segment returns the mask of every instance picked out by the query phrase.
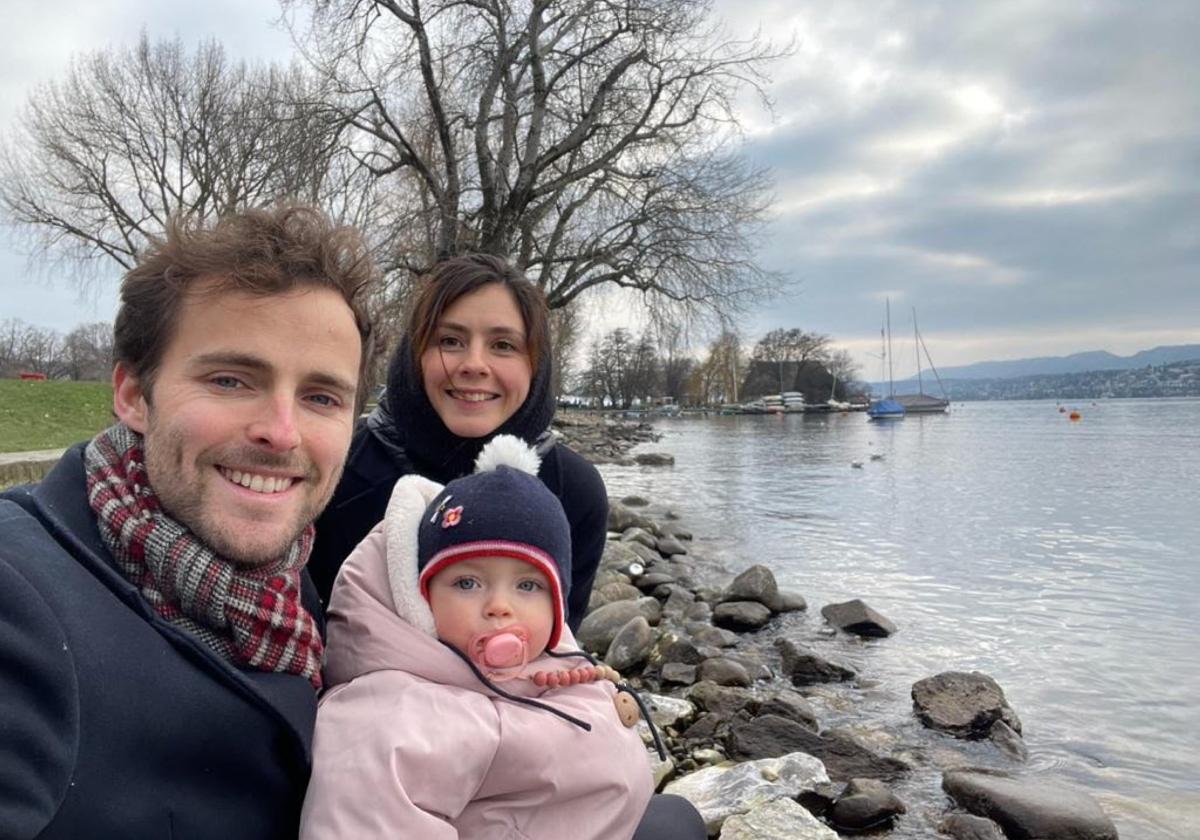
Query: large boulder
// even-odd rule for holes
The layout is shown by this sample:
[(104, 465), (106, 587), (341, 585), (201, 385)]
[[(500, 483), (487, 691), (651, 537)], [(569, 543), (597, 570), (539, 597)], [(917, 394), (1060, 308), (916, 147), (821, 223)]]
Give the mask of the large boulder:
[(962, 672), (950, 671), (920, 680), (914, 684), (911, 691), (915, 713), (924, 725), (965, 739), (981, 739), (991, 735), (994, 722), (1002, 721), (1016, 733), (1021, 732), (1021, 722), (1016, 714), (1007, 703), (1002, 688), (989, 676), (979, 672)]
[(687, 692), (687, 698), (704, 711), (714, 713), (721, 717), (726, 718), (747, 707), (753, 712), (757, 710), (760, 700), (751, 692), (742, 688), (719, 686), (715, 683), (707, 681), (695, 683)]
[(680, 540), (675, 537), (667, 535), (659, 537), (656, 547), (661, 555), (668, 556), (684, 555), (688, 553), (688, 549), (684, 546)]
[(844, 631), (867, 637), (884, 637), (889, 636), (897, 631), (896, 625), (861, 600), (856, 599), (846, 602), (823, 606), (821, 612), (823, 617), (833, 626)]
[(943, 788), (959, 806), (973, 814), (990, 819), (1000, 825), (1007, 837), (1014, 840), (1117, 840), (1118, 834), (1115, 826), (1091, 797), (1068, 787), (1040, 778), (1019, 778), (995, 771), (963, 770), (947, 772), (943, 777)]
[(657, 624), (661, 616), (661, 607), (654, 598), (644, 597), (637, 600), (625, 600), (613, 602), (600, 607), (589, 613), (584, 619), (575, 635), (577, 640), (582, 647), (601, 656), (605, 655), (620, 630), (634, 617), (641, 616), (650, 624)]
[(729, 817), (750, 811), (761, 804), (781, 798), (792, 799), (830, 781), (819, 760), (808, 754), (798, 753), (739, 764), (708, 767), (668, 783), (663, 792), (683, 796), (699, 810), (710, 835), (715, 835)]
[(719, 604), (713, 611), (713, 623), (721, 627), (737, 631), (750, 631), (759, 629), (769, 621), (772, 614), (770, 609), (760, 603), (752, 601), (733, 601)]
[(759, 603), (767, 607), (773, 612), (779, 612), (780, 594), (774, 574), (766, 565), (756, 564), (746, 569), (734, 578), (721, 595), (721, 602), (737, 602), (746, 601)]
[(832, 682), (852, 680), (857, 676), (854, 670), (845, 665), (839, 664), (823, 658), (811, 650), (800, 646), (788, 639), (778, 639), (775, 644), (782, 657), (782, 673), (791, 678), (794, 685), (803, 686)]
[(889, 757), (877, 755), (847, 732), (834, 729), (818, 734), (799, 722), (771, 714), (765, 714), (748, 721), (734, 721), (731, 725), (726, 751), (731, 757), (749, 759), (780, 755), (792, 752), (806, 752), (821, 759), (832, 779), (844, 781), (860, 777), (892, 781), (910, 768), (905, 762)]
[(651, 452), (636, 454), (633, 459), (638, 465), (649, 466), (673, 466), (675, 462), (674, 456), (667, 453)]
[(645, 661), (655, 640), (654, 632), (643, 615), (636, 615), (620, 628), (609, 646), (604, 658), (605, 663), (620, 672), (625, 672)]
[(784, 689), (762, 701), (758, 713), (763, 715), (772, 714), (792, 720), (814, 731), (818, 730), (818, 722), (815, 711), (806, 699), (796, 692)]
[(839, 840), (839, 835), (821, 822), (797, 802), (789, 798), (780, 798), (758, 805), (747, 813), (731, 816), (725, 821), (721, 830), (720, 840)]

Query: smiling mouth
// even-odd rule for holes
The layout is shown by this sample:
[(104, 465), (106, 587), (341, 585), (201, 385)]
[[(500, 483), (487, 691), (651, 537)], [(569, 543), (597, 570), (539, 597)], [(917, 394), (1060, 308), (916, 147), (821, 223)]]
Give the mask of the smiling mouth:
[(446, 392), (455, 399), (470, 402), (481, 402), (498, 399), (499, 395), (487, 392), (467, 392), (451, 389)]
[(233, 483), (257, 493), (268, 495), (284, 492), (300, 479), (289, 477), (271, 476), (218, 467), (219, 472), (228, 480)]

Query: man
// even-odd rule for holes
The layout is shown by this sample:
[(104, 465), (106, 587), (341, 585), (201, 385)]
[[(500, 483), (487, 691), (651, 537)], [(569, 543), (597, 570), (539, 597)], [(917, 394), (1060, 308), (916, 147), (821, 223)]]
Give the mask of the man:
[(229, 217), (207, 230), (176, 222), (124, 278), (115, 330), (114, 409), (118, 422), (89, 443), (71, 448), (43, 483), (0, 494), (0, 838), (294, 838), (307, 779), (322, 652), (315, 593), (303, 569), (312, 541), (312, 523), (337, 484), (361, 400), (370, 331), (359, 301), (372, 272), (362, 243), (352, 232), (335, 229), (315, 210), (293, 206)]

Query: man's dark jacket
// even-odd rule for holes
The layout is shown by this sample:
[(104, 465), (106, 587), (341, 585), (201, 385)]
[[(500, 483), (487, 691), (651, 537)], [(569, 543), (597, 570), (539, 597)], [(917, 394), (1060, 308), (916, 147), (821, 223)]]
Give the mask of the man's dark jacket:
[[(237, 670), (193, 636), (161, 619), (117, 569), (98, 532), (86, 495), (81, 445), (70, 450), (42, 484), (0, 493), (0, 838), (170, 838), (174, 840), (230, 840), (295, 837), (310, 766), (310, 748), (317, 700), (310, 682), (300, 676)], [(315, 591), (305, 577), (305, 603), (316, 610)]]

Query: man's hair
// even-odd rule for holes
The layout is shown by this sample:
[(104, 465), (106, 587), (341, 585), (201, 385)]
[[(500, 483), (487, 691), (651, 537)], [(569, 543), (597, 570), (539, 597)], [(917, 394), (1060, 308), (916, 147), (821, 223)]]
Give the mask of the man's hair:
[(352, 310), (362, 343), (356, 409), (361, 410), (367, 392), (366, 369), (370, 359), (372, 330), (363, 300), (375, 277), (375, 269), (362, 236), (351, 227), (335, 227), (325, 214), (311, 206), (289, 203), (263, 209), (253, 209), (223, 217), (210, 227), (181, 215), (169, 219), (163, 237), (154, 239), (122, 280), (120, 293), (121, 303), (114, 326), (114, 356), (141, 381), (143, 392), (149, 401), (154, 378), (176, 329), (180, 308), (188, 293), (219, 294), (234, 291), (260, 296), (276, 295), (307, 287), (330, 289), (338, 293)]
[(533, 374), (537, 374), (543, 349), (548, 342), (548, 312), (544, 295), (523, 273), (502, 257), (485, 254), (469, 254), (450, 258), (436, 264), (423, 278), (408, 318), (408, 332), (418, 371), (421, 356), (433, 341), (438, 323), (447, 309), (462, 297), (490, 284), (500, 284), (511, 293), (522, 318), (526, 336), (526, 348)]

